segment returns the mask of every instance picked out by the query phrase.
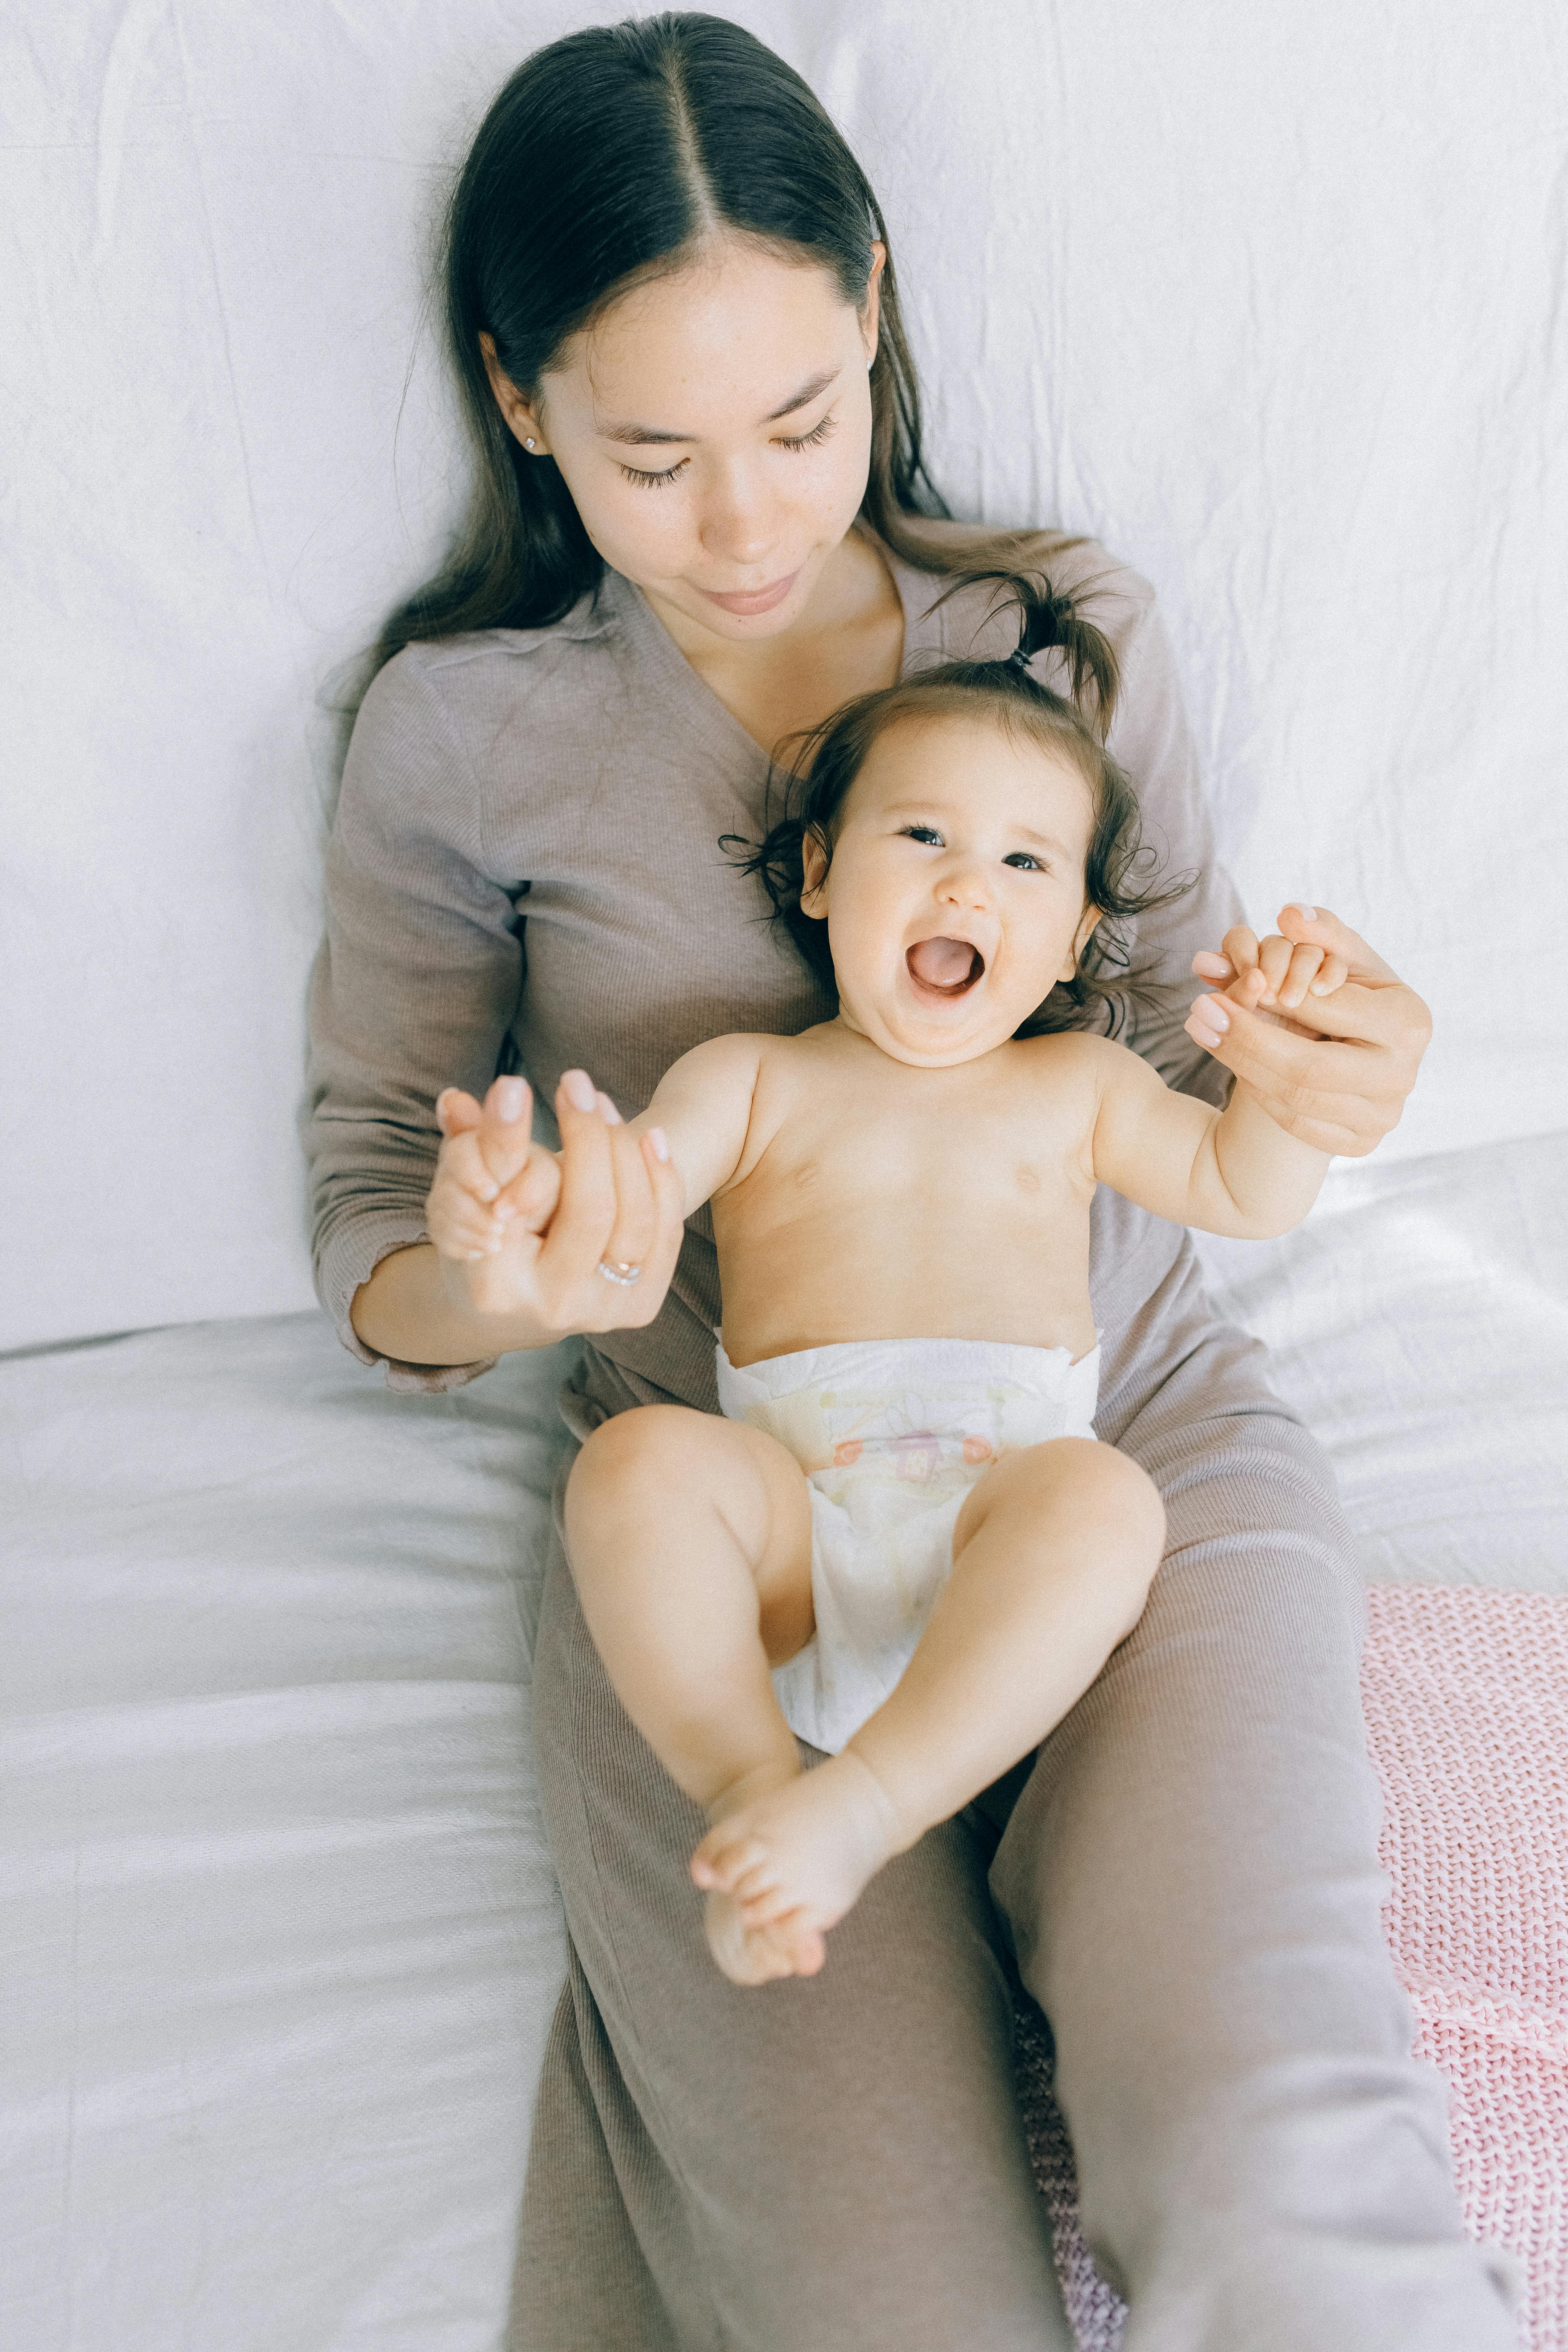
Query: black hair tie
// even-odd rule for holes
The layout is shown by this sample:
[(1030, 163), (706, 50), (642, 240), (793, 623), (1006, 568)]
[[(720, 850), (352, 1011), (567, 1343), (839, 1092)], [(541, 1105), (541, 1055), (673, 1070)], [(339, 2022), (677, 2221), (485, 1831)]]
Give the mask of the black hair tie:
[(1065, 596), (1051, 593), (1043, 599), (1026, 605), (1018, 645), (1007, 658), (1008, 664), (1026, 672), (1032, 659), (1037, 653), (1059, 646), (1063, 641), (1063, 626), (1071, 614), (1071, 602)]

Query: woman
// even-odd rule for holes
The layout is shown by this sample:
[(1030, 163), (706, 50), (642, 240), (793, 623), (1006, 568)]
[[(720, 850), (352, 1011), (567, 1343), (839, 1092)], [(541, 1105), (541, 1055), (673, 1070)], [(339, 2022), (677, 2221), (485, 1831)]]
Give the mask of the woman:
[[(800, 80), (749, 36), (714, 17), (679, 16), (574, 35), (527, 61), (492, 107), (463, 173), (450, 217), (448, 328), (481, 465), (470, 526), (448, 569), (393, 620), (352, 743), (331, 855), (329, 932), (312, 989), (318, 1278), (349, 1343), (401, 1384), (450, 1385), (505, 1351), (598, 1330), (563, 1405), (576, 1435), (627, 1405), (668, 1396), (710, 1409), (716, 1291), (706, 1218), (683, 1234), (618, 1124), (689, 1045), (729, 1029), (798, 1030), (826, 1007), (720, 840), (762, 833), (771, 744), (946, 647), (986, 646), (983, 605), (938, 598), (944, 569), (1028, 549), (929, 517), (916, 398), (879, 211), (853, 159)], [(1130, 2345), (1500, 2348), (1512, 2338), (1496, 2280), (1459, 2231), (1438, 2078), (1409, 2061), (1410, 2021), (1380, 1934), (1375, 1804), (1356, 1697), (1357, 1582), (1323, 1461), (1265, 1386), (1258, 1348), (1209, 1318), (1185, 1239), (1102, 1195), (1091, 1276), (1104, 1352), (1100, 1430), (1142, 1462), (1164, 1494), (1171, 1545), (1142, 1625), (1039, 1755), (883, 1872), (813, 1979), (742, 1990), (709, 1962), (685, 1864), (702, 1825), (620, 1712), (584, 1633), (558, 1542), (549, 1569), (533, 1675), (542, 1789), (573, 1947), (537, 2111), (513, 2341), (532, 2352), (598, 2347), (1030, 2348), (1068, 2341), (1013, 2091), (1007, 2022), (1014, 1967), (1051, 2019), (1090, 2244), (1133, 2306)], [(1394, 1123), (1426, 1038), (1425, 1009), (1329, 915), (1304, 927), (1352, 961), (1333, 1038), (1277, 1028), (1209, 996), (1186, 1018), (1186, 960), (1222, 985), (1255, 949), (1215, 866), (1164, 642), (1144, 586), (1090, 546), (1035, 541), (1065, 587), (1092, 582), (1126, 681), (1112, 746), (1196, 891), (1142, 928), (1136, 990), (1107, 971), (1092, 1015), (1192, 1087), (1239, 1071), (1328, 1149), (1364, 1152)], [(574, 1112), (559, 1204), (519, 1201), (500, 1254), (445, 1267), (424, 1238), (422, 1204), (443, 1128), (473, 1134), (500, 1185), (521, 1165), (529, 1107), (521, 1069)], [(600, 1267), (676, 1264), (667, 1307), (632, 1330)]]

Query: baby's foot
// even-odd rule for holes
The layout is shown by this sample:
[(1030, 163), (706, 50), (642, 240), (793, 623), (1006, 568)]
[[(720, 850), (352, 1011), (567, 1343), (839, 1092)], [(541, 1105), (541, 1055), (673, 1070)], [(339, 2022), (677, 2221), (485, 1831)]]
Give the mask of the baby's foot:
[[(740, 1902), (698, 1870), (694, 1857), (691, 1876), (708, 1889), (703, 1927), (713, 1956), (722, 1972), (739, 1984), (761, 1984), (783, 1976), (814, 1974), (822, 1965), (826, 1951), (820, 1937), (789, 1923), (749, 1925)], [(800, 1773), (799, 1761), (792, 1755), (788, 1762), (769, 1763), (743, 1775), (724, 1790), (708, 1809), (711, 1831), (763, 1796), (792, 1782)]]
[(710, 1895), (707, 1928), (717, 1963), (738, 1982), (760, 1982), (781, 1974), (814, 1975), (824, 1962), (823, 1933), (849, 1909), (868, 1880), (904, 1843), (892, 1805), (869, 1769), (850, 1750), (815, 1768), (730, 1802), (731, 1791), (710, 1810), (713, 1825), (692, 1856), (691, 1875)]

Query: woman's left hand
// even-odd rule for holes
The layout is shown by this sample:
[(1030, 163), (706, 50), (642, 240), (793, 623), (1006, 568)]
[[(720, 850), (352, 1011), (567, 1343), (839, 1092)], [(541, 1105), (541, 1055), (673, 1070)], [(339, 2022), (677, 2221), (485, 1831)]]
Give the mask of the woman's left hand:
[[(1281, 1128), (1315, 1148), (1350, 1158), (1368, 1154), (1398, 1121), (1431, 1034), (1428, 1008), (1354, 932), (1328, 911), (1293, 905), (1280, 910), (1279, 935), (1262, 943), (1244, 926), (1226, 933), (1220, 951), (1195, 955), (1192, 970), (1217, 991), (1195, 1000), (1185, 1031), (1251, 1089)], [(1260, 975), (1288, 971), (1296, 948), (1321, 951), (1322, 976), (1339, 981), (1331, 964), (1342, 961), (1345, 978), (1321, 996), (1286, 978), (1276, 994)], [(1285, 1010), (1258, 1010), (1258, 999), (1266, 992)], [(1310, 953), (1296, 962), (1297, 972), (1320, 964)]]

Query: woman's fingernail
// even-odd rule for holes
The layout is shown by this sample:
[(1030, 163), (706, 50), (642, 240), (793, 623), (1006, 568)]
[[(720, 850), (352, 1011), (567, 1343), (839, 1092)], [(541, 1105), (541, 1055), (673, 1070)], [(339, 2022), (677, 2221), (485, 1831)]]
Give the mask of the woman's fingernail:
[(1304, 920), (1312, 924), (1318, 920), (1318, 910), (1313, 907), (1299, 902), (1293, 902), (1291, 909)]
[(1187, 1032), (1201, 1047), (1212, 1053), (1216, 1051), (1222, 1041), (1218, 1034), (1195, 1019), (1186, 1024)]
[(609, 1097), (602, 1092), (596, 1092), (595, 1099), (598, 1109), (608, 1124), (613, 1125), (624, 1123), (618, 1110)]
[(1218, 999), (1211, 995), (1201, 998), (1194, 1012), (1201, 1021), (1222, 1034), (1230, 1025), (1229, 1015)]
[(493, 1213), (503, 1223), (513, 1219), (517, 1213), (514, 1204), (501, 1201), (496, 1204)]
[(500, 1118), (504, 1123), (514, 1123), (521, 1117), (527, 1093), (524, 1083), (520, 1077), (510, 1076), (498, 1080), (496, 1091), (496, 1106)]
[(586, 1073), (581, 1070), (572, 1070), (563, 1074), (561, 1082), (562, 1088), (573, 1108), (584, 1112), (591, 1112), (595, 1108), (595, 1090)]
[(668, 1162), (669, 1159), (669, 1148), (664, 1129), (657, 1127), (647, 1130), (647, 1139), (654, 1151), (656, 1158), (662, 1162)]

